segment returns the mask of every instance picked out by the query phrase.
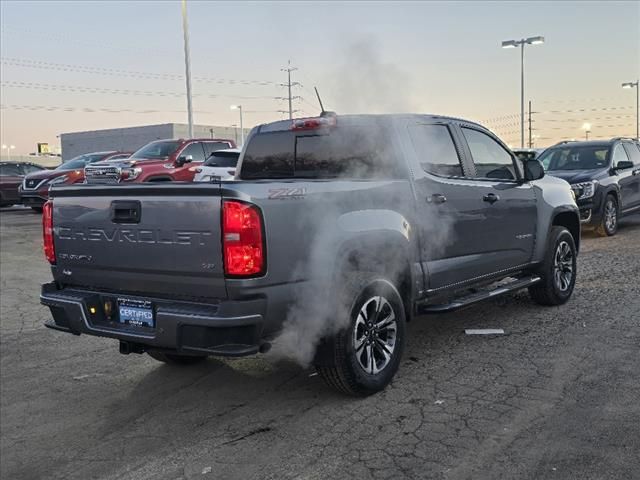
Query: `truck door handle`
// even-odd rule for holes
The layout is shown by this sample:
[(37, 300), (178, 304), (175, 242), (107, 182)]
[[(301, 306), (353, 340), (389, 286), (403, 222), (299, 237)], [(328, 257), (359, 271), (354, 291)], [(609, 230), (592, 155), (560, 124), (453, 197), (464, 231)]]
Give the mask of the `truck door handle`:
[(434, 194), (429, 197), (427, 197), (427, 201), (428, 203), (441, 204), (446, 202), (447, 200), (446, 196), (445, 196), (441, 194)]
[(141, 205), (140, 201), (134, 200), (135, 201), (121, 200), (114, 200), (111, 204), (110, 214), (112, 223), (122, 223), (126, 224), (135, 223), (140, 223), (141, 213)]
[(489, 194), (483, 196), (483, 201), (488, 202), (492, 204), (499, 200), (500, 198), (499, 196), (493, 193), (489, 193)]

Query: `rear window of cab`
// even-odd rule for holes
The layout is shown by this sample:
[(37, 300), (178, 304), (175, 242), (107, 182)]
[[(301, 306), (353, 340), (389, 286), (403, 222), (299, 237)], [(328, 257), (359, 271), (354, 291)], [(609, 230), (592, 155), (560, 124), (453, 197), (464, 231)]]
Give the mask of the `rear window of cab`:
[(402, 164), (394, 153), (390, 142), (382, 132), (372, 132), (371, 128), (352, 126), (345, 126), (332, 129), (296, 132), (290, 131), (281, 131), (255, 134), (247, 145), (242, 164), (240, 177), (244, 179), (269, 178), (353, 178), (357, 179), (376, 178), (406, 178)]

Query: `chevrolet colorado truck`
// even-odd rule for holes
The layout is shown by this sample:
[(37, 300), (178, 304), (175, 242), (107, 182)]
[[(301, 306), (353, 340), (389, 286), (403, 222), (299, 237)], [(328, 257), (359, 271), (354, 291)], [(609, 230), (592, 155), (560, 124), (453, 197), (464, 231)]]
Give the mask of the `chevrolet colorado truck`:
[[(409, 332), (405, 325), (419, 315), (449, 311), (526, 287), (535, 303), (560, 306), (570, 298), (575, 285), (581, 219), (569, 183), (546, 175), (538, 160), (520, 161), (493, 133), (473, 122), (434, 115), (337, 115), (325, 112), (320, 116), (255, 126), (242, 150), (234, 181), (183, 183), (53, 186), (43, 217), (44, 251), (53, 271), (53, 281), (42, 286), (41, 302), (50, 308), (53, 318), (45, 326), (59, 331), (118, 339), (121, 353), (147, 353), (159, 361), (187, 365), (214, 356), (244, 356), (266, 351), (284, 337), (290, 341), (289, 348), (313, 348), (311, 360), (327, 384), (350, 395), (369, 395), (384, 388), (395, 377)], [(298, 328), (294, 335), (284, 335), (290, 328)]]
[(85, 169), (86, 184), (110, 184), (124, 182), (132, 182), (193, 181), (197, 168), (217, 150), (236, 147), (234, 140), (222, 139), (170, 139), (154, 141), (139, 149), (128, 158), (121, 160), (108, 160), (88, 165)]

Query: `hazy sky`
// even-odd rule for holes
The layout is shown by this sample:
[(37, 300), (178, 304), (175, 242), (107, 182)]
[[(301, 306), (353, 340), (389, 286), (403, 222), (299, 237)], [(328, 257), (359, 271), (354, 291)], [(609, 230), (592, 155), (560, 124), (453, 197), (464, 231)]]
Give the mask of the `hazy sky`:
[[(290, 60), (298, 69), (292, 77), (303, 85), (293, 92), (304, 98), (294, 103), (302, 116), (318, 113), (312, 86), (318, 86), (326, 107), (339, 113), (408, 111), (447, 114), (483, 121), (511, 145), (519, 144), (519, 51), (500, 49), (500, 41), (544, 34), (547, 43), (526, 48), (527, 95), (534, 103), (537, 144), (546, 145), (559, 139), (583, 136), (582, 123), (590, 122), (593, 138), (635, 134), (635, 92), (621, 89), (620, 84), (640, 77), (640, 2), (364, 2), (215, 2), (189, 0), (189, 13), (195, 120), (196, 124), (229, 125), (238, 122), (238, 112), (229, 110), (229, 105), (240, 102), (245, 110), (245, 126), (281, 118), (287, 103), (273, 97), (286, 96), (285, 74), (279, 70)], [(180, 1), (47, 1), (37, 2), (1, 0), (2, 105), (0, 130), (2, 143), (16, 145), (15, 153), (33, 151), (38, 140), (57, 145), (56, 135), (63, 132), (171, 122), (187, 123)]]

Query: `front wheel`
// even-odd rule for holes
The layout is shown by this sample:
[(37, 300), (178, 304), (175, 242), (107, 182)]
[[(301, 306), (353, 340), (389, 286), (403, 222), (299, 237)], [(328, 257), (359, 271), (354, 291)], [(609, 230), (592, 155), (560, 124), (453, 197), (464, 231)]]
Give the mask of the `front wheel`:
[(529, 287), (529, 293), (532, 299), (538, 304), (551, 306), (565, 304), (572, 294), (575, 285), (577, 269), (577, 253), (573, 236), (565, 227), (555, 226), (551, 230), (543, 264), (537, 273), (541, 276), (541, 282)]
[(606, 197), (601, 221), (595, 230), (598, 235), (603, 237), (616, 235), (618, 227), (618, 204), (615, 197), (610, 194)]
[(356, 273), (351, 276), (344, 287), (345, 301), (341, 303), (346, 307), (339, 314), (349, 316), (348, 326), (326, 341), (322, 348), (327, 352), (328, 362), (321, 364), (316, 363), (317, 372), (329, 386), (343, 393), (358, 396), (366, 396), (384, 389), (392, 380), (399, 366), (405, 343), (405, 325), (406, 321), (403, 301), (398, 291), (391, 282), (378, 276)]

